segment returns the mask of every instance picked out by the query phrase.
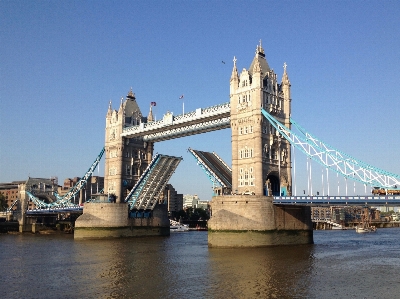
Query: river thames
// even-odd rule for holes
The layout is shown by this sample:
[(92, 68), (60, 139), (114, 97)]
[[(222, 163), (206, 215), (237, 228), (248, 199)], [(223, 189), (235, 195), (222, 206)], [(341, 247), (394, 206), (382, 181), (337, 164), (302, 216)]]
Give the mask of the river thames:
[(72, 235), (34, 235), (30, 234), (16, 235), (0, 234), (0, 272), (1, 298), (398, 298), (400, 293), (400, 228), (379, 229), (376, 233), (358, 234), (353, 230), (341, 231), (314, 231), (314, 245), (242, 249), (216, 249), (207, 247), (207, 232), (194, 231), (181, 233), (173, 233), (170, 237), (75, 241)]

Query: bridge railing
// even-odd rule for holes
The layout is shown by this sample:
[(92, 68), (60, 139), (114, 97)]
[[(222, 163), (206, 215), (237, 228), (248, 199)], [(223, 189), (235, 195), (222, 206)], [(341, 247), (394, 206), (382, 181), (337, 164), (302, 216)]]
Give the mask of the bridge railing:
[(372, 196), (370, 195), (359, 195), (355, 196), (278, 196), (274, 197), (273, 202), (275, 204), (307, 205), (372, 205), (376, 206), (381, 205), (400, 205), (400, 196), (398, 195)]
[(141, 132), (150, 131), (160, 129), (166, 126), (173, 125), (177, 125), (191, 122), (192, 121), (228, 113), (230, 112), (230, 102), (212, 106), (205, 108), (199, 108), (193, 111), (175, 116), (173, 116), (171, 112), (169, 118), (165, 116), (162, 120), (145, 123), (141, 123), (140, 125), (134, 126), (124, 127), (122, 135), (129, 135)]

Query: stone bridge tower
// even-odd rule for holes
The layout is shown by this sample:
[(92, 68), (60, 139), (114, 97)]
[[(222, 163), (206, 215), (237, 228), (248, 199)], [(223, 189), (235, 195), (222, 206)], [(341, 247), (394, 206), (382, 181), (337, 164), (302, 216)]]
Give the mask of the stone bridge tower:
[(283, 138), (281, 138), (274, 128), (263, 116), (260, 109), (262, 107), (290, 129), (291, 100), (290, 95), (290, 83), (286, 70), (286, 63), (284, 67), (284, 71), (281, 83), (278, 83), (277, 76), (269, 66), (265, 57), (265, 53), (260, 42), (256, 49), (255, 56), (248, 70), (244, 69), (238, 74), (235, 57), (230, 83), (231, 124), (232, 136), (232, 187), (233, 193), (240, 194), (271, 195), (290, 195), (292, 183), (291, 172), (291, 150), (290, 143)]
[(116, 196), (116, 202), (122, 202), (147, 167), (152, 158), (153, 150), (153, 143), (146, 143), (140, 138), (125, 138), (120, 136), (124, 127), (138, 125), (143, 122), (152, 121), (153, 117), (151, 111), (148, 117), (143, 117), (134, 95), (131, 90), (128, 94), (125, 100), (121, 99), (121, 103), (118, 110), (112, 110), (111, 101), (106, 115), (105, 142), (105, 169), (104, 194), (112, 194)]

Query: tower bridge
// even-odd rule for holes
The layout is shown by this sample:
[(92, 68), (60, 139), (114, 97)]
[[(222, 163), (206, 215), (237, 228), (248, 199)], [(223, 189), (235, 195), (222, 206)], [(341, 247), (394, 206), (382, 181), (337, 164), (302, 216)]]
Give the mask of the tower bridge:
[[(300, 198), (294, 196), (292, 150), (295, 146), (310, 158), (345, 177), (385, 188), (400, 186), (400, 177), (371, 166), (334, 149), (307, 132), (291, 118), (291, 85), (285, 63), (282, 78), (279, 82), (276, 74), (269, 66), (261, 43), (256, 48), (255, 55), (248, 69), (243, 68), (239, 74), (235, 57), (230, 80), (230, 102), (177, 115), (167, 112), (161, 120), (155, 122), (151, 108), (147, 117), (143, 116), (131, 89), (124, 102), (122, 99), (118, 110), (113, 110), (111, 102), (107, 111), (104, 154), (105, 162), (104, 194), (113, 196), (115, 202), (86, 203), (83, 212), (76, 222), (75, 238), (157, 235), (169, 234), (169, 224), (165, 208), (157, 203), (161, 200), (160, 194), (182, 158), (159, 155), (153, 156), (154, 143), (166, 140), (230, 128), (232, 133), (232, 168), (215, 154), (189, 149), (212, 182), (220, 186), (220, 192), (211, 201), (212, 214), (209, 224), (209, 246), (224, 247), (263, 246), (289, 244), (303, 244), (312, 242), (311, 204), (322, 204), (332, 202), (364, 204), (381, 200), (388, 204), (400, 203), (400, 198), (344, 198), (322, 197)], [(300, 133), (295, 133), (291, 127), (298, 129)], [(69, 200), (57, 199), (65, 204)], [(73, 194), (77, 188), (68, 193)]]

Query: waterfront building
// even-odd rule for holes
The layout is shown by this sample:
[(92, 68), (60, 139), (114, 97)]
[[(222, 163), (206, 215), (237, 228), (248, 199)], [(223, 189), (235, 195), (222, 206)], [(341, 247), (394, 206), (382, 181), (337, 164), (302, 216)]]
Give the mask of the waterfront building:
[[(14, 181), (10, 183), (0, 183), (0, 194), (4, 195), (5, 201), (8, 207), (12, 207), (11, 206), (16, 200), (20, 198), (18, 189), (18, 185), (24, 182), (25, 181)], [(14, 210), (16, 208), (15, 206)]]
[(185, 209), (190, 207), (194, 207), (198, 202), (200, 200), (197, 194), (193, 195), (187, 194), (183, 196), (183, 200), (184, 200), (183, 204), (183, 208)]
[(181, 210), (183, 210), (183, 194), (178, 194), (174, 187), (170, 184), (167, 184), (161, 196), (162, 200), (163, 203), (167, 203), (169, 216)]
[(25, 192), (28, 191), (33, 195), (37, 197), (41, 200), (48, 203), (56, 201), (55, 200), (54, 192), (58, 190), (58, 180), (56, 177), (47, 179), (48, 178), (36, 178), (28, 177), (28, 180), (18, 185), (18, 188), (21, 201), (21, 206), (24, 210), (24, 207), (28, 207), (29, 210), (35, 208), (35, 204), (30, 200), (28, 194)]
[[(71, 201), (76, 204), (81, 204), (86, 201), (92, 198), (92, 195), (102, 192), (104, 188), (104, 177), (100, 176), (91, 176), (85, 185), (80, 191)], [(66, 178), (62, 186), (58, 186), (58, 193), (61, 197), (68, 193), (68, 191), (78, 183), (81, 178), (79, 177), (72, 178)]]

